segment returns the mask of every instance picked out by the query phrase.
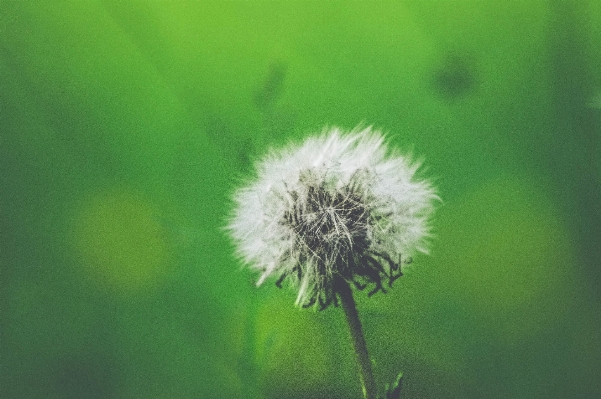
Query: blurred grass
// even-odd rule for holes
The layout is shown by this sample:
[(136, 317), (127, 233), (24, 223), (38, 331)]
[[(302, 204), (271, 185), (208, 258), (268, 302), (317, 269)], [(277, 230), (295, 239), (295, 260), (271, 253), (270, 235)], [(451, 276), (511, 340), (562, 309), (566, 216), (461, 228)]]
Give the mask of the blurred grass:
[(403, 398), (475, 398), (598, 397), (601, 391), (598, 375), (601, 370), (599, 228), (601, 110), (587, 105), (601, 89), (601, 8), (596, 1), (565, 0), (492, 3), (465, 1), (344, 2), (273, 2), (0, 1), (0, 398), (198, 398), (231, 397), (348, 398), (360, 392), (343, 318), (337, 308), (320, 313), (293, 308), (294, 293), (270, 286), (254, 288), (254, 276), (233, 258), (231, 245), (221, 230), (229, 210), (229, 192), (252, 171), (252, 161), (268, 148), (335, 124), (348, 128), (372, 124), (389, 132), (392, 144), (425, 159), (426, 176), (435, 178), (444, 202), (435, 220), (436, 236), (431, 257), (421, 256), (387, 295), (357, 298), (380, 386), (392, 381), (400, 369), (405, 373)]

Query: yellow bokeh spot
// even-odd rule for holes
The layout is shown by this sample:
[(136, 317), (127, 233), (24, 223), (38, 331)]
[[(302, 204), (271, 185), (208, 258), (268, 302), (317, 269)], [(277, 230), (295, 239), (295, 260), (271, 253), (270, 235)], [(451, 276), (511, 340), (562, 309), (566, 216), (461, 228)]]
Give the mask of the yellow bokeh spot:
[(318, 390), (326, 384), (330, 376), (329, 372), (333, 367), (331, 354), (328, 352), (324, 336), (327, 332), (318, 321), (314, 312), (298, 309), (292, 303), (272, 298), (260, 308), (256, 320), (257, 347), (255, 359), (261, 370), (261, 384), (264, 391), (270, 394), (277, 392), (279, 397), (286, 397), (300, 391), (312, 392)]
[(451, 212), (439, 228), (439, 254), (444, 256), (446, 263), (440, 270), (440, 282), (450, 294), (450, 298), (460, 302), (464, 308), (506, 339), (511, 340), (533, 334), (565, 314), (571, 293), (573, 257), (567, 234), (561, 223), (556, 210), (534, 184), (514, 178), (498, 179), (486, 185), (457, 205), (450, 205), (446, 211)]
[(85, 202), (76, 216), (73, 229), (76, 252), (84, 269), (90, 272), (95, 280), (118, 290), (127, 290), (153, 287), (165, 270), (169, 251), (165, 233), (160, 223), (157, 210), (151, 204), (135, 194), (125, 190), (115, 190), (95, 197)]

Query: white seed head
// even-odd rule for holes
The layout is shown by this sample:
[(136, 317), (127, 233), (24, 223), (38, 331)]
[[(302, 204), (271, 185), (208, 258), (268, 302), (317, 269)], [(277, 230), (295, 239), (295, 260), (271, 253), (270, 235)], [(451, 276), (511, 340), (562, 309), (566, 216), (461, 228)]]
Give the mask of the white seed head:
[(416, 252), (426, 252), (430, 231), (429, 222), (437, 196), (429, 181), (415, 179), (415, 173), (420, 164), (388, 150), (382, 134), (369, 128), (345, 133), (334, 127), (318, 136), (307, 138), (302, 145), (291, 145), (282, 149), (272, 150), (256, 165), (256, 178), (234, 193), (235, 208), (227, 227), (237, 247), (237, 252), (244, 262), (261, 272), (258, 285), (271, 276), (276, 277), (278, 287), (287, 278), (298, 290), (297, 304), (308, 306), (319, 304), (322, 310), (337, 300), (334, 280), (341, 278), (361, 289), (371, 285), (370, 294), (384, 290), (383, 282), (390, 284), (401, 275), (401, 265), (408, 263)]

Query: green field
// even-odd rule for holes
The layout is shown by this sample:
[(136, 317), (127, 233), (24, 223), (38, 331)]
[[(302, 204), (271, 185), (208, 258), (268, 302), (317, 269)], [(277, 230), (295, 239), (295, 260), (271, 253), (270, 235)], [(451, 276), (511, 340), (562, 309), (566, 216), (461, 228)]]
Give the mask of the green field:
[(88, 399), (287, 398), (360, 398), (361, 392), (343, 313), (333, 306), (322, 312), (294, 307), (296, 293), (269, 281), (257, 289), (257, 275), (240, 263), (223, 228), (232, 209), (231, 193), (253, 174), (253, 162), (272, 147), (299, 140), (328, 126), (372, 126), (385, 132), (391, 146), (424, 161), (422, 175), (435, 183), (442, 201), (435, 215), (431, 255), (419, 255), (387, 295), (356, 296), (379, 387), (393, 380), (401, 369), (404, 374), (402, 398), (601, 398), (601, 70), (601, 2), (594, 0), (512, 0), (286, 1), (266, 1), (0, 0), (0, 398)]

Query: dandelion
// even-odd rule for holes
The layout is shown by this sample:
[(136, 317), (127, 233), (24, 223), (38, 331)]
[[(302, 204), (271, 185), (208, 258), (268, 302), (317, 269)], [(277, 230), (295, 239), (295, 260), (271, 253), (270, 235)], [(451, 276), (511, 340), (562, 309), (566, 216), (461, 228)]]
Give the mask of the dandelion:
[(279, 287), (287, 278), (298, 290), (297, 303), (306, 307), (318, 304), (322, 309), (336, 301), (334, 282), (338, 277), (361, 289), (370, 286), (370, 294), (385, 290), (385, 282), (389, 285), (400, 276), (402, 263), (410, 263), (415, 252), (427, 252), (427, 240), (430, 234), (429, 221), (436, 195), (429, 182), (414, 177), (419, 164), (397, 154), (388, 152), (381, 133), (368, 129), (344, 134), (338, 129), (330, 130), (317, 137), (308, 138), (300, 147), (292, 146), (279, 150), (272, 150), (257, 166), (257, 178), (235, 194), (235, 211), (228, 228), (236, 243), (240, 257), (253, 268), (261, 271), (258, 286), (271, 276), (277, 277), (276, 283)]
[(350, 286), (363, 290), (367, 287), (369, 295), (385, 291), (402, 273), (402, 269), (417, 252), (427, 253), (430, 226), (429, 222), (437, 196), (430, 182), (415, 177), (420, 164), (387, 149), (383, 134), (370, 128), (346, 133), (334, 128), (308, 139), (300, 146), (294, 145), (271, 151), (256, 165), (256, 178), (234, 194), (235, 207), (228, 229), (237, 246), (237, 253), (243, 261), (260, 272), (258, 286), (272, 276), (279, 287), (286, 281), (298, 290), (296, 303), (305, 307), (315, 306), (322, 310), (341, 301), (349, 323), (359, 362), (366, 397), (373, 397), (375, 389), (366, 347)]

